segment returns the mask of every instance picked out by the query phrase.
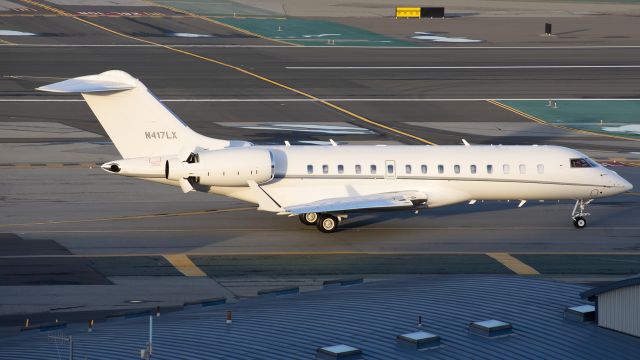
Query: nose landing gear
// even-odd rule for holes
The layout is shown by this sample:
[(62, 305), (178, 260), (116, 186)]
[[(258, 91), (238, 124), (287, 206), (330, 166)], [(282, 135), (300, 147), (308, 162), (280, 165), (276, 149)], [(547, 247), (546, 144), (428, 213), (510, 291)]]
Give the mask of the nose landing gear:
[(572, 217), (573, 223), (576, 228), (581, 229), (585, 227), (587, 223), (585, 217), (589, 215), (586, 211), (586, 206), (591, 203), (593, 199), (586, 200), (582, 199), (579, 199), (574, 206), (572, 213)]

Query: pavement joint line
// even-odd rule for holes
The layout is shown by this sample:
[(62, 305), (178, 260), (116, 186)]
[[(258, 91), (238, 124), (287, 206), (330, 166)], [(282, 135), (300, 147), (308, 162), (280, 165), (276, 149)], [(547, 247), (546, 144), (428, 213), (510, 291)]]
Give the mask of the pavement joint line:
[(578, 133), (617, 139), (619, 140), (640, 141), (640, 139), (638, 139), (620, 136), (608, 134), (599, 133), (585, 130), (577, 129), (572, 128), (547, 122), (539, 118), (516, 109), (510, 106), (503, 104), (498, 101), (494, 99), (495, 100), (487, 100), (487, 102), (494, 105), (533, 121), (542, 125), (550, 126), (556, 128)]
[[(313, 255), (327, 256), (340, 255), (369, 255), (373, 256), (388, 255), (430, 255), (434, 256), (441, 255), (483, 255), (490, 256), (489, 254), (528, 255), (561, 256), (640, 256), (640, 251), (620, 252), (522, 252), (500, 253), (472, 252), (413, 251), (409, 252), (405, 251), (398, 252), (388, 251), (291, 251), (287, 252), (187, 252), (176, 254), (189, 257), (194, 256), (226, 256), (230, 257), (235, 256), (290, 256)], [(1, 255), (0, 259), (42, 258), (93, 258), (116, 257), (148, 257), (167, 256), (167, 253), (155, 252), (149, 253), (107, 253), (85, 254), (67, 254), (33, 255)]]
[[(315, 229), (303, 229), (305, 228), (294, 229), (285, 227), (269, 228), (218, 228), (213, 227), (209, 228), (169, 229), (164, 228), (144, 229), (125, 229), (91, 230), (12, 230), (22, 234), (84, 234), (103, 233), (101, 234), (116, 233), (200, 233), (223, 232), (276, 232), (289, 231), (317, 233)], [(487, 230), (497, 231), (518, 230), (528, 230), (535, 231), (548, 230), (565, 231), (575, 235), (575, 229), (564, 226), (550, 227), (499, 227), (495, 226), (493, 227), (374, 227), (354, 228), (361, 232), (368, 231), (457, 231), (467, 231), (472, 230), (476, 231)], [(591, 226), (589, 231), (611, 231), (616, 230), (623, 231), (640, 230), (640, 226), (612, 227), (597, 227)], [(0, 225), (0, 227), (6, 227), (10, 225)], [(33, 225), (48, 225), (47, 223)], [(22, 224), (23, 227), (30, 224)]]
[(277, 43), (286, 45), (294, 47), (298, 47), (303, 45), (291, 43), (286, 41), (275, 39), (252, 32), (238, 27), (215, 20), (208, 17), (193, 13), (188, 11), (163, 4), (158, 4), (152, 1), (149, 1), (157, 6), (168, 9), (177, 13), (181, 13), (191, 17), (213, 23), (217, 25), (225, 27), (245, 34), (259, 38)]
[(207, 275), (195, 264), (192, 261), (186, 254), (164, 254), (163, 257), (173, 266), (180, 272), (185, 276), (190, 277), (206, 277)]
[[(640, 45), (582, 46), (551, 46), (547, 47), (541, 46), (537, 47), (505, 46), (477, 46), (473, 47), (455, 46), (376, 46), (357, 45), (353, 46), (348, 45), (334, 46), (307, 45), (303, 46), (279, 45), (271, 45), (209, 44), (166, 44), (173, 47), (191, 47), (214, 48), (276, 48), (299, 49), (315, 49), (319, 48), (326, 49), (351, 49), (355, 48), (360, 49), (393, 50), (457, 50), (507, 50), (511, 49), (522, 50), (550, 50), (557, 49), (562, 50), (587, 49), (639, 49)], [(16, 46), (27, 47), (151, 47), (156, 45), (130, 44), (16, 44)], [(64, 15), (71, 18), (74, 15)], [(57, 15), (47, 15), (51, 17)]]
[(612, 68), (616, 69), (621, 68), (640, 68), (640, 65), (506, 65), (502, 66), (369, 66), (371, 67), (363, 66), (286, 66), (285, 69), (290, 70), (418, 70), (422, 69), (431, 70), (450, 70), (460, 69), (458, 70), (471, 69), (498, 70), (503, 69), (575, 69)]
[[(436, 145), (435, 143), (418, 136), (405, 132), (372, 120), (327, 101), (322, 100), (308, 93), (278, 82), (237, 66), (233, 65), (211, 58), (148, 40), (125, 34), (76, 16), (71, 16), (71, 18), (121, 37), (157, 46), (178, 53), (216, 64), (242, 73), (276, 86), (290, 91), (310, 99), (317, 99), (320, 103), (361, 121), (400, 135), (404, 136), (429, 145)], [(37, 6), (42, 7), (56, 13), (68, 14), (62, 10), (30, 0), (21, 0), (24, 2)]]
[(90, 219), (69, 220), (51, 221), (46, 221), (27, 223), (4, 224), (0, 224), (0, 227), (21, 226), (48, 225), (78, 223), (100, 222), (128, 220), (137, 220), (157, 218), (170, 217), (190, 216), (197, 215), (204, 215), (217, 213), (236, 212), (252, 210), (255, 210), (255, 207), (242, 207), (240, 208), (216, 209), (193, 211), (170, 213), (150, 214), (126, 216), (102, 218)]
[[(501, 99), (487, 98), (313, 98), (315, 99), (307, 98), (179, 98), (175, 99), (158, 99), (163, 102), (318, 102), (322, 101), (341, 102), (471, 102), (488, 101), (493, 100), (498, 101), (548, 101), (548, 98), (505, 98)], [(1, 98), (0, 102), (84, 102), (84, 99), (35, 98), (33, 99), (19, 99)], [(640, 98), (593, 98), (589, 99), (579, 98), (554, 98), (555, 101), (640, 101)]]
[(540, 273), (532, 267), (528, 265), (516, 258), (512, 256), (508, 253), (486, 253), (486, 255), (492, 258), (497, 261), (510, 270), (519, 275), (540, 275)]

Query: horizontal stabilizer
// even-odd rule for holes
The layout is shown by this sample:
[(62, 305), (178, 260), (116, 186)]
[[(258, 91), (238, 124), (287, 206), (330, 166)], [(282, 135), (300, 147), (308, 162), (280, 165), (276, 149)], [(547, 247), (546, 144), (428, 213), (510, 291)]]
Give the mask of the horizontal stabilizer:
[(134, 89), (137, 85), (135, 79), (131, 77), (127, 74), (120, 71), (109, 71), (96, 75), (92, 75), (74, 78), (55, 83), (37, 88), (36, 90), (58, 93), (85, 93), (118, 91)]

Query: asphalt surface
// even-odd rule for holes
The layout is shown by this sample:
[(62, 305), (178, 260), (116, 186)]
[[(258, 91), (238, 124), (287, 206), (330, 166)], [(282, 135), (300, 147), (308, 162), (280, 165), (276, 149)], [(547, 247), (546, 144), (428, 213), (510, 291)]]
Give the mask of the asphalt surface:
[[(393, 213), (355, 216), (347, 220), (341, 232), (327, 236), (292, 219), (254, 211), (251, 205), (206, 194), (183, 194), (177, 189), (109, 175), (94, 166), (119, 157), (86, 105), (78, 97), (37, 93), (33, 88), (61, 79), (121, 68), (139, 78), (195, 130), (209, 136), (270, 143), (336, 140), (342, 143), (422, 143), (420, 139), (440, 144), (457, 144), (463, 137), (473, 143), (561, 144), (576, 147), (602, 160), (637, 158), (640, 142), (576, 133), (569, 130), (556, 131), (483, 100), (501, 98), (639, 98), (640, 48), (624, 47), (506, 49), (472, 48), (389, 49), (272, 47), (273, 43), (200, 19), (181, 19), (98, 17), (89, 20), (136, 39), (119, 36), (67, 17), (2, 17), (0, 25), (41, 35), (8, 40), (26, 45), (0, 45), (0, 124), (5, 130), (27, 122), (57, 123), (101, 136), (91, 139), (41, 132), (16, 136), (0, 131), (0, 226), (3, 242), (0, 258), (4, 301), (0, 306), (0, 314), (40, 312), (72, 305), (91, 312), (115, 307), (145, 289), (154, 295), (154, 304), (164, 301), (175, 303), (209, 295), (236, 297), (254, 294), (259, 287), (282, 285), (281, 277), (301, 276), (300, 282), (317, 286), (318, 276), (420, 273), (508, 273), (513, 272), (484, 254), (498, 252), (517, 256), (548, 254), (546, 258), (528, 258), (542, 274), (624, 275), (638, 271), (638, 195), (629, 194), (593, 203), (589, 228), (577, 231), (570, 222), (571, 203), (528, 204), (517, 210), (514, 202), (461, 205), (419, 213)], [(429, 123), (474, 121), (534, 125), (541, 135), (496, 132), (488, 135), (472, 135)], [(372, 131), (361, 135), (306, 131), (257, 130), (233, 125), (249, 122), (314, 125), (344, 123)], [(158, 277), (178, 288), (184, 279), (164, 256), (185, 253), (211, 278), (192, 278), (199, 283), (180, 294), (157, 281)], [(640, 187), (638, 167), (621, 167), (618, 172)], [(214, 37), (187, 39), (167, 35), (172, 32), (210, 33)], [(590, 269), (593, 258), (553, 258), (581, 253), (600, 256), (601, 264)], [(311, 257), (293, 271), (286, 264), (301, 252)], [(218, 257), (232, 255), (245, 256), (220, 270)], [(455, 260), (422, 265), (449, 253)], [(179, 45), (161, 48), (135, 39)], [(632, 265), (621, 269), (615, 256), (632, 256), (621, 260)], [(94, 293), (83, 291), (77, 284), (96, 286)], [(317, 99), (327, 99), (340, 108), (331, 108)], [(373, 67), (377, 68), (344, 69), (335, 67)], [(265, 277), (251, 283), (252, 275)], [(268, 259), (265, 252), (281, 256)]]

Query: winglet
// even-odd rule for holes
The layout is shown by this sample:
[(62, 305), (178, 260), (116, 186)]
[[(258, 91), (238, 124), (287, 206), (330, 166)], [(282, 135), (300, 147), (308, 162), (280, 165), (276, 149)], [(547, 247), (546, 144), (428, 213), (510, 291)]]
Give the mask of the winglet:
[(255, 194), (258, 200), (258, 210), (274, 212), (282, 212), (285, 210), (268, 194), (253, 180), (250, 180), (246, 182)]
[(466, 146), (470, 146), (470, 143), (467, 142), (467, 140), (463, 138), (462, 141), (462, 143)]

